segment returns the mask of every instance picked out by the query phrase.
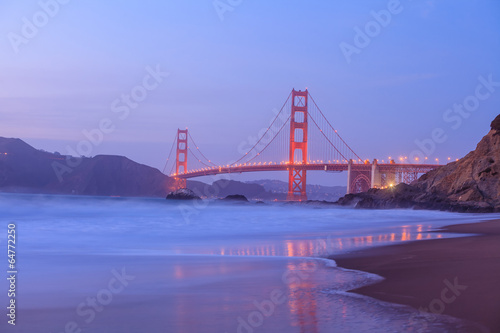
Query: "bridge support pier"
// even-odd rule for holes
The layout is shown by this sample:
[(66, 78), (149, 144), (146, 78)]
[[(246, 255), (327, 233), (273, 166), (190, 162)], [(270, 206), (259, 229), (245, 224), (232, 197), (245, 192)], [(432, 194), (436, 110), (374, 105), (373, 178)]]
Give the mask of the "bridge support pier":
[(378, 160), (376, 159), (374, 159), (372, 164), (371, 173), (371, 179), (370, 188), (380, 188), (382, 185), (382, 179), (379, 166), (378, 165)]
[(363, 192), (371, 188), (372, 168), (370, 164), (354, 164), (352, 159), (348, 160), (347, 194)]
[(352, 178), (352, 166), (353, 162), (351, 158), (348, 162), (347, 180), (347, 194), (351, 194), (352, 192), (351, 188)]
[[(370, 188), (379, 188), (396, 185), (397, 182), (404, 182), (408, 184), (418, 176), (418, 171), (410, 172), (396, 171), (396, 168), (388, 168), (387, 165), (380, 166), (377, 159), (374, 159), (372, 164), (355, 164), (352, 160), (348, 160), (347, 194), (353, 193), (357, 193), (366, 191)], [(395, 165), (394, 161), (390, 161), (390, 165)], [(400, 179), (398, 181), (397, 177), (398, 175)]]

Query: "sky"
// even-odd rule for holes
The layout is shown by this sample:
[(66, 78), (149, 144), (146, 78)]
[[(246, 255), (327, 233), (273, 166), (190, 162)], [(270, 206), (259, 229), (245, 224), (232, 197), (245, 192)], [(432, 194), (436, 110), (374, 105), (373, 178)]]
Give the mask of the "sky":
[[(389, 156), (425, 156), (442, 161), (459, 158), (468, 153), (487, 132), (491, 121), (500, 109), (500, 2), (493, 0), (416, 0), (318, 1), (280, 0), (276, 1), (216, 0), (134, 1), (0, 0), (0, 136), (21, 138), (36, 148), (68, 154), (82, 152), (87, 156), (102, 154), (124, 155), (133, 160), (162, 170), (177, 129), (187, 127), (201, 149), (211, 160), (225, 164), (240, 157), (239, 145), (268, 126), (292, 89), (308, 89), (329, 120), (358, 155), (367, 159), (385, 159)], [(345, 175), (310, 173), (309, 182), (343, 186)], [(287, 180), (286, 173), (254, 173), (238, 176), (237, 180), (272, 178)], [(137, 99), (125, 101), (122, 97), (133, 93)], [(94, 140), (90, 146), (81, 145), (90, 138)]]

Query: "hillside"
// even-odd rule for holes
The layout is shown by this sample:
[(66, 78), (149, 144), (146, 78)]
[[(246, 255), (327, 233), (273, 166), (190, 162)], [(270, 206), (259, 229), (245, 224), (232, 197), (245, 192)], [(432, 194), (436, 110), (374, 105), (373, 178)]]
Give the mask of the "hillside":
[(92, 158), (82, 158), (78, 166), (71, 168), (71, 172), (65, 172), (58, 177), (56, 170), (67, 167), (66, 156), (55, 153), (50, 153), (35, 149), (21, 140), (0, 137), (0, 192), (68, 194), (115, 196), (142, 196), (163, 197), (173, 189), (174, 181), (154, 168), (134, 162), (127, 158), (122, 156), (99, 155)]
[[(133, 161), (123, 156), (103, 155), (98, 155), (92, 158), (86, 158), (76, 159), (70, 156), (64, 156), (57, 153), (50, 153), (36, 149), (19, 139), (4, 138), (0, 136), (0, 192), (29, 193), (64, 194), (111, 196), (131, 196), (164, 197), (170, 192), (174, 190), (174, 180), (156, 169)], [(241, 194), (249, 198), (264, 200), (285, 199), (286, 195), (270, 193), (258, 184), (249, 184), (237, 181), (219, 180), (210, 185), (198, 181), (188, 180), (187, 186), (204, 197), (206, 192), (210, 198), (224, 197), (228, 195)], [(78, 160), (78, 165), (72, 168), (72, 163)]]
[(429, 194), (421, 198), (424, 200), (434, 195), (445, 197), (451, 201), (462, 203), (469, 203), (486, 207), (493, 207), (500, 208), (500, 116), (499, 114), (491, 124), (491, 129), (487, 135), (478, 143), (476, 149), (468, 154), (460, 160), (431, 171), (424, 175), (416, 182), (412, 185)]

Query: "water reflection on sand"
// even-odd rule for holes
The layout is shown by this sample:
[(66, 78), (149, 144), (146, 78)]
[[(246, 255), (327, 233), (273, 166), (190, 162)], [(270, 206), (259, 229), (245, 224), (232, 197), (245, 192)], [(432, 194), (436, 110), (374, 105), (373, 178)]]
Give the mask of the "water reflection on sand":
[[(287, 239), (278, 244), (274, 242), (266, 244), (256, 245), (252, 244), (235, 247), (224, 247), (206, 252), (207, 254), (218, 255), (251, 256), (274, 256), (297, 257), (321, 257), (362, 248), (385, 245), (393, 243), (429, 239), (436, 239), (444, 237), (442, 233), (430, 232), (433, 228), (431, 225), (416, 225), (412, 226), (402, 226), (390, 233), (379, 233), (371, 235), (348, 237), (338, 236), (334, 234), (324, 237), (323, 235), (316, 237), (310, 234), (305, 235), (303, 240), (300, 236), (294, 235), (293, 239)], [(179, 249), (176, 253), (183, 253)], [(456, 237), (459, 235), (447, 235)]]

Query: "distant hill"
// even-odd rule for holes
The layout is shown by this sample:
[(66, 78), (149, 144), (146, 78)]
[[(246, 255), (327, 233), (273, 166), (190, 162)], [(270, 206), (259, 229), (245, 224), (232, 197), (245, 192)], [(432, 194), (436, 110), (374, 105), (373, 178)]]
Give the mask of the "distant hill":
[[(337, 201), (338, 199), (346, 194), (347, 188), (346, 186), (332, 186), (314, 185), (308, 184), (306, 187), (307, 197), (308, 195), (308, 200), (316, 200)], [(249, 181), (245, 183), (252, 184), (257, 184), (262, 186), (267, 191), (277, 194), (283, 194), (285, 199), (288, 191), (288, 183), (283, 181), (266, 179), (264, 180)]]
[[(65, 194), (116, 196), (140, 196), (165, 197), (167, 193), (173, 190), (174, 180), (163, 174), (159, 170), (133, 161), (122, 156), (99, 155), (92, 158), (83, 158), (79, 161), (79, 165), (73, 168), (69, 168), (66, 162), (67, 157), (56, 153), (50, 153), (36, 149), (19, 139), (4, 138), (0, 136), (0, 192), (7, 192)], [(60, 170), (71, 171), (61, 174)], [(60, 177), (56, 176), (59, 169)]]

